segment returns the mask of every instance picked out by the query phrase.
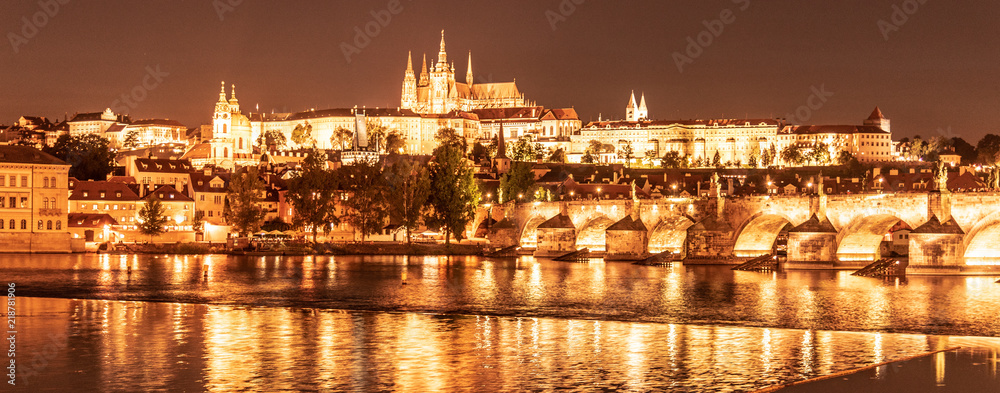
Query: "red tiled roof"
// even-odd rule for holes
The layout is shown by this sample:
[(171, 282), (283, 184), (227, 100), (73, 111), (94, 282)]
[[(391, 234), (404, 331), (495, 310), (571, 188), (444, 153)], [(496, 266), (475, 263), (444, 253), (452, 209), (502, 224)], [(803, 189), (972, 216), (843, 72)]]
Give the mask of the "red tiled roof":
[(76, 181), (72, 193), (68, 199), (72, 201), (93, 201), (97, 200), (114, 201), (135, 201), (140, 199), (137, 194), (124, 183), (115, 181)]
[(107, 214), (96, 214), (74, 213), (68, 213), (68, 227), (73, 228), (100, 228), (106, 225), (118, 225), (118, 222), (111, 216)]

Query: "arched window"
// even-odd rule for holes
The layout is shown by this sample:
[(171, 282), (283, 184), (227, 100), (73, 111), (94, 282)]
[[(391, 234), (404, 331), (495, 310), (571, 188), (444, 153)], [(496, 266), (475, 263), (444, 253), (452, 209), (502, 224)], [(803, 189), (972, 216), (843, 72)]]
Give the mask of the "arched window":
[(42, 220), (38, 220), (37, 223), (37, 230), (42, 230), (43, 228), (43, 222)]
[(61, 221), (59, 220), (56, 221), (55, 229), (57, 230), (61, 230)]
[[(46, 196), (44, 199), (43, 197), (43, 209), (48, 209), (49, 207), (49, 200)], [(45, 178), (46, 188), (47, 186), (47, 184), (48, 178)]]
[(26, 230), (28, 229), (27, 224), (28, 226), (27, 221), (26, 219), (22, 219), (21, 222), (21, 228), (22, 230)]
[(10, 218), (9, 225), (10, 223), (9, 228), (12, 230), (16, 229), (15, 222), (15, 220)]
[(4, 229), (4, 225), (5, 221), (4, 220), (0, 220), (0, 229)]
[(224, 148), (224, 152), (223, 156), (224, 158), (228, 158), (228, 148), (226, 147)]
[(49, 179), (48, 177), (44, 177), (43, 180), (43, 186), (44, 188), (48, 188), (49, 186)]
[(48, 230), (52, 230), (53, 228), (53, 222), (50, 220), (49, 219), (46, 223), (46, 229)]
[(223, 126), (222, 133), (224, 134), (228, 132), (228, 129), (226, 124), (223, 124)]
[(239, 139), (239, 149), (243, 150), (243, 139), (241, 136)]

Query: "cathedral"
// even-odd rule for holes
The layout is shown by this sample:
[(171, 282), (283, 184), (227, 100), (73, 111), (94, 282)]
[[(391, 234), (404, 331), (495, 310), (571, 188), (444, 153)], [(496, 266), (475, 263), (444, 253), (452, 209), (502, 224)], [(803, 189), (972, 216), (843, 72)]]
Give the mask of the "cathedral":
[(425, 54), (419, 80), (416, 76), (412, 66), (412, 54), (409, 54), (402, 89), (401, 108), (411, 110), (419, 114), (446, 114), (457, 110), (467, 112), (479, 109), (526, 107), (532, 106), (519, 91), (515, 82), (493, 83), (474, 83), (470, 52), (465, 83), (456, 82), (454, 62), (448, 63), (445, 47), (444, 31), (443, 30), (437, 62), (432, 65), (429, 73)]
[(188, 159), (198, 168), (209, 164), (231, 170), (238, 166), (252, 165), (256, 163), (253, 154), (253, 145), (251, 125), (249, 118), (240, 112), (240, 106), (235, 94), (235, 85), (232, 86), (230, 98), (226, 98), (225, 83), (222, 82), (219, 99), (215, 106), (211, 138), (206, 142), (195, 145), (183, 158)]

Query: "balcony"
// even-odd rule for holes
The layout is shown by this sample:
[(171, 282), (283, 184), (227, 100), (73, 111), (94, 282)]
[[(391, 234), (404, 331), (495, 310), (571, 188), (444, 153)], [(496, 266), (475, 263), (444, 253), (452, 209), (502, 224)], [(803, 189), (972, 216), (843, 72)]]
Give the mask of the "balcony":
[(38, 210), (38, 214), (42, 216), (56, 216), (61, 215), (65, 213), (63, 209), (53, 208), (49, 208), (51, 209), (40, 209)]

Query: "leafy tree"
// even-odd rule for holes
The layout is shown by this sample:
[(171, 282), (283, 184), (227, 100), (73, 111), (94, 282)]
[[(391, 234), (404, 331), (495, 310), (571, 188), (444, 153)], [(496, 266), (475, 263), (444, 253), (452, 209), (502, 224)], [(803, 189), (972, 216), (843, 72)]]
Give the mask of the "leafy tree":
[(310, 143), (315, 144), (315, 141), (312, 137), (312, 128), (311, 124), (305, 122), (305, 125), (299, 124), (295, 126), (292, 132), (291, 137), (292, 142), (300, 146), (303, 146)]
[(340, 168), (341, 174), (348, 196), (343, 204), (346, 209), (346, 219), (356, 230), (360, 232), (362, 241), (368, 236), (379, 233), (384, 226), (388, 213), (388, 194), (381, 168), (375, 161), (360, 160), (351, 165)]
[(138, 146), (139, 142), (139, 138), (138, 131), (134, 130), (130, 130), (126, 135), (126, 137), (123, 143), (123, 147), (128, 149), (132, 149)]
[(490, 141), (486, 146), (487, 151), (488, 153), (488, 157), (492, 157), (496, 156), (499, 142), (497, 136), (495, 136), (490, 139)]
[(812, 149), (808, 154), (807, 159), (816, 165), (827, 165), (831, 161), (830, 156), (829, 147), (826, 143), (822, 142), (818, 142)]
[(257, 145), (272, 151), (287, 146), (287, 140), (283, 132), (276, 130), (267, 130), (266, 132), (262, 132), (258, 137), (257, 141)]
[(307, 155), (300, 172), (288, 180), (288, 190), (285, 196), (295, 210), (294, 221), (295, 225), (311, 227), (313, 243), (317, 240), (318, 229), (323, 228), (328, 234), (331, 224), (338, 225), (341, 219), (337, 216), (338, 192), (340, 180), (336, 173), (327, 171), (325, 167), (326, 156), (314, 149)]
[(385, 138), (385, 151), (389, 154), (400, 154), (404, 152), (405, 146), (405, 140), (403, 136), (400, 132), (396, 130), (392, 130)]
[(852, 153), (845, 149), (839, 151), (836, 160), (839, 165), (848, 165), (851, 161), (855, 159)]
[(584, 154), (581, 160), (584, 163), (595, 163), (599, 162), (599, 155), (603, 149), (602, 143), (596, 140), (590, 140), (588, 146), (585, 150)]
[(685, 157), (682, 156), (680, 152), (671, 150), (667, 152), (661, 159), (661, 167), (668, 169), (674, 169), (683, 168), (686, 161)]
[(454, 147), (464, 156), (465, 152), (468, 151), (467, 141), (464, 137), (458, 134), (457, 130), (450, 128), (443, 128), (438, 130), (435, 136), (435, 140), (441, 145), (446, 145)]
[(757, 168), (758, 164), (757, 157), (755, 153), (751, 153), (751, 154), (748, 161), (748, 166), (751, 168)]
[(43, 151), (65, 161), (71, 165), (69, 176), (82, 180), (106, 180), (108, 175), (114, 170), (116, 153), (111, 150), (109, 140), (94, 134), (71, 137), (63, 133), (53, 145), (44, 147)]
[(165, 227), (169, 219), (166, 215), (166, 211), (161, 202), (154, 194), (144, 205), (138, 212), (138, 219), (139, 223), (138, 228), (141, 233), (150, 237), (152, 243), (152, 238), (166, 232)]
[[(510, 172), (500, 177), (500, 183), (499, 187), (502, 195), (507, 196), (507, 200), (514, 200), (517, 202), (529, 202), (534, 200), (536, 188), (534, 172), (533, 173), (531, 164), (522, 162), (514, 162), (511, 167)], [(506, 202), (504, 201), (497, 201), (500, 203)]]
[(977, 154), (979, 162), (984, 165), (994, 165), (1000, 162), (1000, 135), (992, 134), (986, 134), (977, 144)]
[(204, 229), (204, 218), (205, 214), (203, 210), (196, 210), (193, 218), (192, 225), (192, 229), (197, 233), (203, 233)]
[(625, 160), (625, 165), (630, 168), (632, 160), (634, 157), (634, 150), (632, 145), (630, 141), (626, 141), (626, 142), (621, 148), (618, 153), (618, 158)]
[(800, 148), (793, 144), (787, 146), (782, 150), (780, 155), (782, 160), (786, 165), (795, 166), (800, 165), (804, 162), (804, 158)]
[(251, 166), (239, 170), (231, 178), (227, 192), (227, 198), (229, 205), (227, 220), (243, 238), (260, 229), (265, 217), (266, 212), (261, 203), (266, 186), (260, 176), (257, 168)]
[(514, 145), (512, 149), (512, 161), (533, 162), (537, 160), (537, 156), (541, 152), (536, 149), (536, 145), (532, 141), (531, 136), (525, 135), (518, 139), (518, 140)]
[(342, 127), (338, 127), (333, 133), (331, 137), (331, 144), (337, 147), (341, 150), (347, 150), (351, 144), (353, 137), (353, 131)]
[(951, 146), (953, 147), (956, 154), (962, 157), (961, 161), (964, 164), (971, 164), (977, 160), (976, 148), (960, 137), (955, 137), (951, 139)]
[(464, 237), (464, 230), (466, 225), (474, 219), (475, 209), (479, 202), (480, 193), (473, 176), (473, 170), (465, 164), (463, 147), (457, 145), (446, 138), (441, 138), (441, 144), (433, 152), (434, 159), (431, 161), (429, 171), (431, 193), (428, 202), (431, 208), (427, 217), (427, 224), (433, 227), (444, 228), (446, 244), (450, 244), (450, 238), (453, 234), (460, 242)]
[(548, 162), (559, 163), (565, 163), (568, 161), (565, 150), (562, 148), (558, 148), (551, 151), (548, 157)]
[(381, 120), (374, 118), (366, 118), (366, 133), (368, 140), (368, 146), (377, 152), (381, 152), (385, 145), (385, 140), (388, 134), (389, 134), (388, 129)]
[(286, 231), (292, 229), (292, 225), (283, 221), (280, 217), (276, 217), (271, 220), (265, 221), (262, 226), (260, 230), (269, 231), (275, 231), (273, 230), (282, 231)]
[(400, 223), (406, 228), (407, 243), (411, 243), (411, 230), (421, 225), (430, 191), (430, 181), (427, 169), (416, 162), (400, 159), (385, 171), (388, 193), (394, 197), (393, 203), (388, 204), (390, 220)]

